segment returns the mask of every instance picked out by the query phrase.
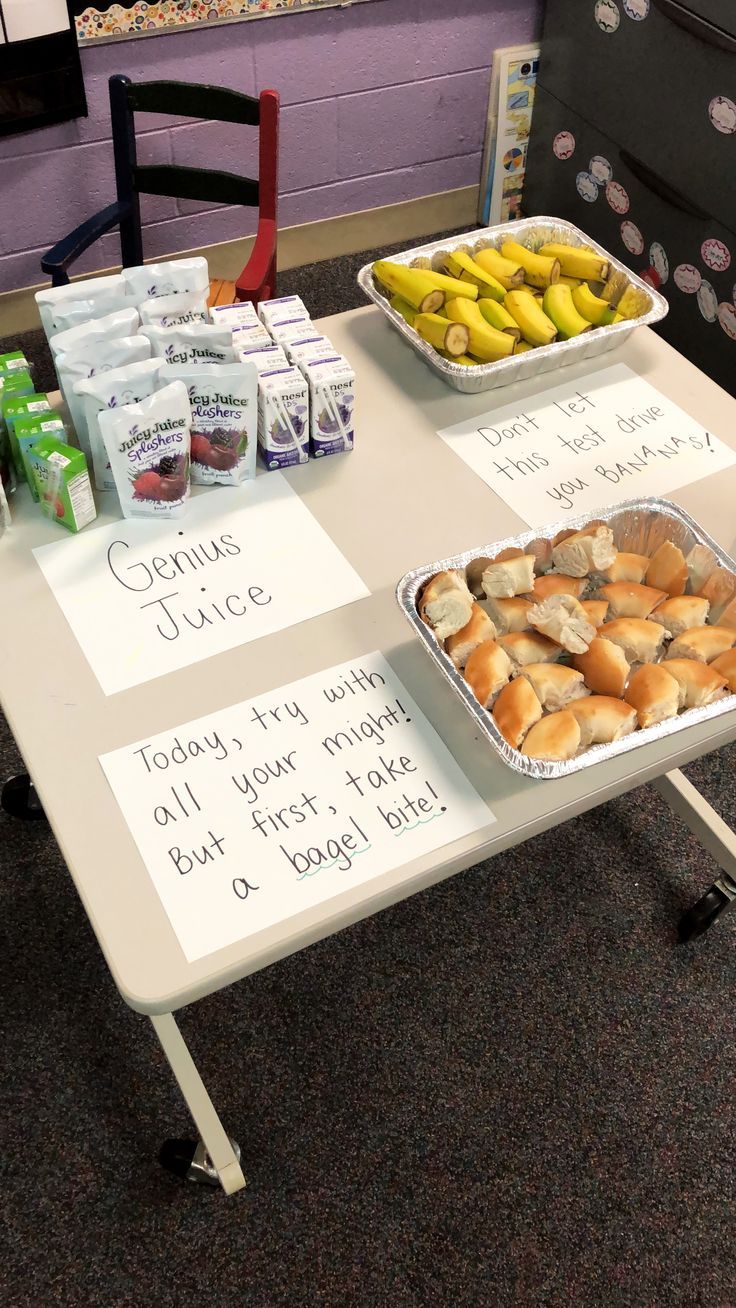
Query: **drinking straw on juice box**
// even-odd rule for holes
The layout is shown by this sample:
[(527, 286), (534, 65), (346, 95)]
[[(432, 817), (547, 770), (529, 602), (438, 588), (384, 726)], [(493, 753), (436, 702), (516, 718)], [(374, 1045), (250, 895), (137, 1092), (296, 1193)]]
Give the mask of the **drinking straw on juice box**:
[(46, 515), (73, 532), (77, 532), (94, 520), (97, 516), (84, 454), (53, 436), (45, 436), (32, 447), (27, 457), (42, 508)]
[(67, 442), (67, 432), (63, 420), (56, 414), (44, 412), (21, 416), (15, 423), (15, 440), (33, 499), (38, 501), (38, 492), (28, 460), (31, 448), (46, 436), (54, 436), (60, 441)]

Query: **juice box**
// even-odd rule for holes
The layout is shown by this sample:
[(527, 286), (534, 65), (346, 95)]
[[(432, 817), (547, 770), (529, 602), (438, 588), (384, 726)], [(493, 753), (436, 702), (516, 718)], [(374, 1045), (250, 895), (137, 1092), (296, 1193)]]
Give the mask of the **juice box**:
[(248, 362), (254, 364), (259, 374), (265, 371), (273, 371), (280, 368), (287, 368), (290, 364), (282, 347), (272, 344), (256, 350), (242, 351), (239, 356), (241, 362)]
[(257, 307), (258, 318), (270, 329), (271, 322), (291, 317), (309, 318), (309, 314), (301, 298), (297, 295), (280, 297), (260, 302)]
[(293, 340), (301, 338), (312, 332), (317, 333), (308, 317), (295, 316), (276, 320), (269, 325), (269, 331), (272, 338), (276, 343), (283, 345)]
[(4, 377), (22, 371), (29, 372), (29, 365), (25, 356), (22, 351), (14, 351), (8, 353), (0, 354), (0, 377)]
[(35, 392), (25, 395), (12, 394), (3, 402), (3, 414), (9, 441), (11, 455), (17, 476), (21, 480), (26, 480), (26, 472), (20, 452), (15, 431), (16, 423), (21, 419), (33, 415), (51, 412), (52, 408), (47, 395)]
[(236, 351), (242, 353), (249, 350), (267, 347), (273, 344), (272, 338), (260, 322), (245, 324), (233, 324), (227, 323), (232, 329), (234, 347)]
[(233, 327), (245, 325), (257, 326), (260, 321), (253, 305), (249, 300), (232, 304), (211, 307), (210, 312), (212, 322), (226, 324)]
[(299, 369), (287, 367), (260, 373), (258, 381), (258, 443), (267, 469), (283, 468), (308, 461), (309, 439), (309, 405), (307, 384)]
[(15, 438), (26, 477), (34, 500), (38, 501), (38, 491), (28, 461), (29, 450), (43, 437), (53, 435), (60, 441), (64, 442), (67, 438), (66, 428), (61, 418), (51, 413), (36, 413), (19, 418), (15, 423)]
[(97, 516), (84, 454), (53, 436), (45, 436), (32, 447), (27, 456), (29, 465), (44, 512), (50, 517), (73, 532), (77, 532), (94, 520)]
[(307, 360), (323, 357), (336, 357), (337, 351), (329, 339), (316, 333), (285, 343), (284, 348), (290, 361), (298, 366)]
[(331, 358), (315, 360), (303, 364), (302, 369), (309, 386), (311, 419), (310, 428), (310, 452), (315, 458), (352, 450), (354, 445), (354, 406), (355, 374), (345, 358), (333, 355)]

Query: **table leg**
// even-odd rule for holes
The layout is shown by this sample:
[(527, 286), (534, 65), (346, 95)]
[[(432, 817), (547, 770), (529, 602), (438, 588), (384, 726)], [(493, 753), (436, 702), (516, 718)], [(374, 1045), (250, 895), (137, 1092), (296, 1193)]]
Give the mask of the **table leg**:
[(736, 901), (736, 834), (720, 817), (700, 793), (678, 769), (657, 778), (653, 783), (672, 811), (684, 821), (696, 838), (713, 857), (721, 869), (721, 874), (708, 891), (681, 919), (679, 930), (681, 939), (688, 940), (705, 932), (719, 916)]
[(238, 1158), (217, 1114), (192, 1057), (172, 1013), (151, 1016), (152, 1024), (205, 1146), (206, 1151), (226, 1194), (231, 1194), (244, 1187), (246, 1183)]

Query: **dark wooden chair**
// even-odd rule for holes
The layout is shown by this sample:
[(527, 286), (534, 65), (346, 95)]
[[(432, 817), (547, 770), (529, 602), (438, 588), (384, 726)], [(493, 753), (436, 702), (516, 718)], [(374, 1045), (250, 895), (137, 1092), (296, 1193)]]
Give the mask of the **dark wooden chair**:
[[(273, 90), (262, 91), (258, 99), (225, 88), (172, 81), (135, 83), (121, 73), (110, 78), (109, 85), (117, 199), (57, 243), (41, 260), (42, 270), (51, 276), (53, 286), (68, 284), (70, 265), (104, 234), (119, 226), (123, 267), (137, 266), (143, 262), (139, 195), (150, 194), (208, 202), (258, 207), (258, 226), (254, 246), (247, 264), (233, 288), (232, 299), (257, 301), (275, 295), (276, 270), (279, 95)], [(190, 117), (251, 126), (259, 130), (259, 176), (256, 180), (220, 170), (169, 165), (138, 165), (134, 118), (135, 111)], [(224, 301), (220, 283), (214, 298)]]

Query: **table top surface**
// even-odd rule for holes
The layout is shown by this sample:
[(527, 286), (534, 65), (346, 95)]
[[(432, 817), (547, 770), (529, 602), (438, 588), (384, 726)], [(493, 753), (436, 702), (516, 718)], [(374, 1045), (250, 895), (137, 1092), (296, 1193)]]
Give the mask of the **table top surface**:
[[(201, 716), (294, 680), (293, 644), (279, 632), (217, 655), (217, 675), (203, 682), (199, 663), (109, 697), (104, 695), (30, 551), (60, 537), (59, 529), (42, 519), (25, 488), (18, 492), (13, 527), (0, 541), (0, 699), (119, 990), (129, 1005), (146, 1014), (174, 1010), (484, 858), (735, 738), (735, 712), (558, 781), (531, 781), (509, 770), (489, 749), (408, 628), (395, 601), (395, 584), (407, 569), (525, 529), (524, 523), (435, 435), (438, 429), (519, 399), (519, 403), (557, 383), (553, 374), (500, 390), (465, 396), (445, 387), (372, 306), (323, 320), (321, 326), (354, 367), (358, 384), (355, 452), (290, 469), (285, 477), (365, 581), (371, 596), (303, 623), (298, 634), (303, 677), (380, 648), (496, 817), (496, 821), (468, 836), (198, 961), (188, 963), (100, 766), (97, 756), (190, 720), (192, 702)], [(623, 346), (601, 358), (565, 369), (565, 380), (575, 380), (608, 364), (625, 362), (722, 439), (736, 447), (736, 402), (648, 329), (640, 328)], [(736, 467), (671, 494), (732, 555), (736, 549)], [(99, 524), (119, 518), (116, 497), (103, 495)]]

